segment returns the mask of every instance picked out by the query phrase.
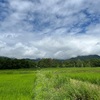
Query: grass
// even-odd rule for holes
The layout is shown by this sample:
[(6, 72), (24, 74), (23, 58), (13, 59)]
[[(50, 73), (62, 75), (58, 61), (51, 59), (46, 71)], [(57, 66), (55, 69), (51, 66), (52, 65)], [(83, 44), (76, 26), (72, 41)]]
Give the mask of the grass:
[(36, 70), (30, 69), (12, 70), (1, 70), (0, 73), (0, 100), (100, 100), (100, 76), (99, 71), (100, 73), (100, 68), (48, 68), (44, 69)]
[(0, 100), (31, 100), (33, 89), (34, 84), (36, 76), (34, 75), (36, 74), (1, 74), (0, 77)]

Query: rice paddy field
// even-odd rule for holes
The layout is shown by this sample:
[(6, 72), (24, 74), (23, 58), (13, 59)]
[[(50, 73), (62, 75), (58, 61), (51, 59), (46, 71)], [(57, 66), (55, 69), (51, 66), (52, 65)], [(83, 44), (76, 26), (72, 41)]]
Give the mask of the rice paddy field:
[(97, 68), (50, 68), (34, 70), (35, 69), (30, 69), (12, 70), (0, 70), (0, 100), (100, 100), (100, 69), (99, 67)]

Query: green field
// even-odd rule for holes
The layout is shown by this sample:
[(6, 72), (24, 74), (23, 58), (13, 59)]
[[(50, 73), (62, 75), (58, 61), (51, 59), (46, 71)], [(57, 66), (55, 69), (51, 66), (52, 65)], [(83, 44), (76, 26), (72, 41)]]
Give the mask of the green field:
[(48, 68), (44, 69), (40, 69), (36, 70), (32, 69), (14, 70), (1, 70), (0, 73), (0, 100), (100, 100), (100, 68)]

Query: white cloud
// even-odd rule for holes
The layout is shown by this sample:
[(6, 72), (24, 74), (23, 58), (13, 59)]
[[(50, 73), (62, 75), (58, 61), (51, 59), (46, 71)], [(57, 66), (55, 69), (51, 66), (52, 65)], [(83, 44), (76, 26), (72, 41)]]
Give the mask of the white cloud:
[(0, 50), (1, 54), (3, 54), (5, 56), (15, 57), (15, 56), (19, 58), (24, 58), (22, 57), (28, 58), (26, 57), (33, 58), (44, 58), (42, 57), (47, 58), (45, 57), (50, 58), (48, 57), (55, 58), (64, 59), (79, 55), (96, 54), (98, 53), (100, 55), (99, 49), (100, 51), (100, 47), (99, 42), (100, 44), (99, 38), (96, 38), (91, 36), (91, 37), (87, 35), (82, 35), (84, 36), (74, 36), (56, 37), (52, 36), (54, 37), (46, 37), (39, 41), (32, 41), (32, 42), (27, 44), (17, 43), (15, 45), (11, 46), (9, 46), (5, 43), (0, 42), (1, 43), (0, 48), (3, 48)]
[(18, 12), (23, 12), (24, 11), (25, 12), (31, 8), (29, 7), (33, 4), (29, 1), (21, 0), (12, 0), (14, 1), (9, 1), (10, 5), (10, 8)]
[(100, 22), (99, 20), (100, 12), (99, 8), (100, 2), (99, 0), (95, 1), (89, 0), (38, 0), (33, 0), (35, 1), (29, 0), (8, 0), (9, 2), (8, 6), (9, 6), (6, 18), (2, 21), (0, 21), (0, 55), (3, 56), (16, 57), (21, 58), (25, 57), (34, 58), (44, 58), (42, 57), (60, 58), (65, 59), (73, 56), (89, 54), (100, 54), (99, 49), (100, 51), (100, 32)]

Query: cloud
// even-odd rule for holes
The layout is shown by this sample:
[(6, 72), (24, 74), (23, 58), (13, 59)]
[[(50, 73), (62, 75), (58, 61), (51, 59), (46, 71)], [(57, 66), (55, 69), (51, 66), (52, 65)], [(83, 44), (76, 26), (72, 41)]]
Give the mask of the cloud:
[(91, 36), (91, 37), (87, 35), (77, 36), (72, 36), (68, 35), (70, 36), (61, 37), (57, 36), (59, 37), (52, 36), (50, 37), (46, 37), (40, 40), (31, 41), (30, 43), (19, 43), (21, 42), (11, 45), (7, 45), (6, 43), (0, 42), (1, 54), (5, 56), (6, 56), (6, 55), (10, 57), (25, 58), (54, 58), (64, 59), (77, 56), (78, 55), (83, 55), (94, 54), (98, 53), (100, 55), (99, 49), (100, 51), (100, 45), (99, 45), (100, 43), (99, 38), (96, 38)]
[(48, 57), (53, 58), (59, 58), (64, 59), (79, 55), (97, 54), (100, 55), (99, 48), (100, 50), (100, 32), (100, 12), (99, 8), (100, 2), (99, 0), (95, 1), (97, 2), (90, 0), (47, 0), (49, 1), (43, 0), (16, 0), (10, 1), (12, 0), (8, 0), (5, 2), (0, 1), (0, 50), (0, 54), (1, 56), (5, 56), (21, 58), (25, 57), (26, 58), (44, 58)]

